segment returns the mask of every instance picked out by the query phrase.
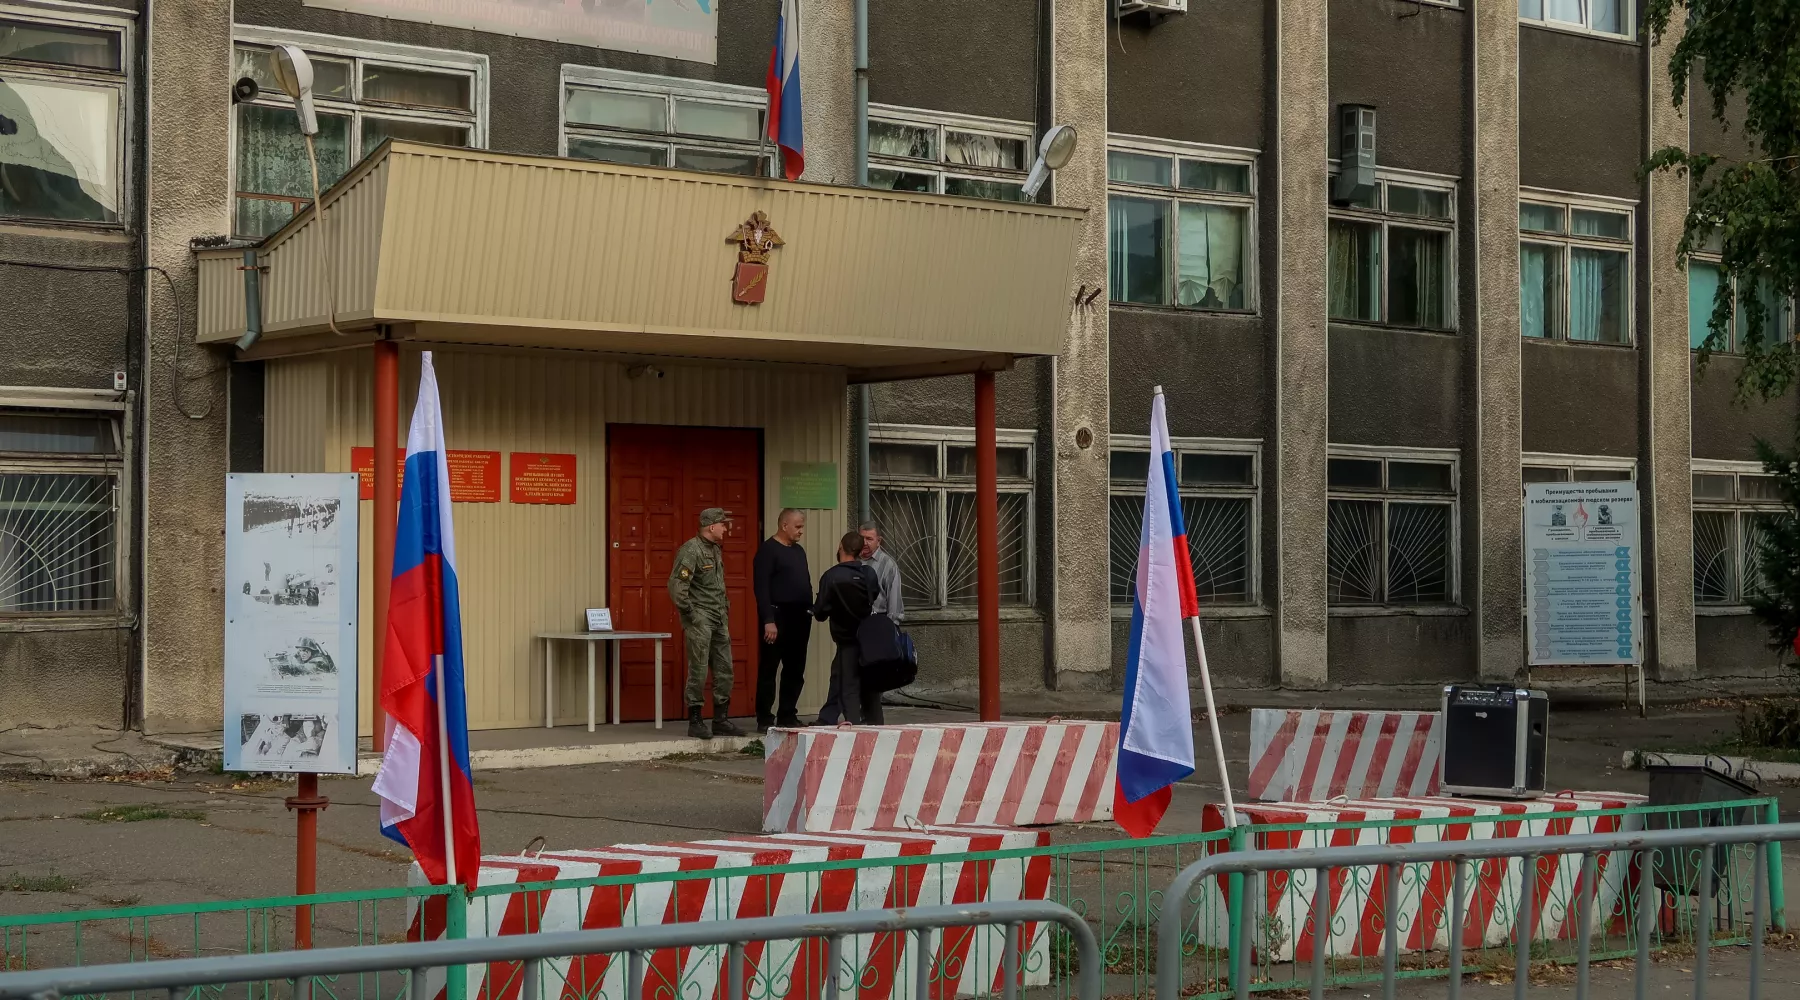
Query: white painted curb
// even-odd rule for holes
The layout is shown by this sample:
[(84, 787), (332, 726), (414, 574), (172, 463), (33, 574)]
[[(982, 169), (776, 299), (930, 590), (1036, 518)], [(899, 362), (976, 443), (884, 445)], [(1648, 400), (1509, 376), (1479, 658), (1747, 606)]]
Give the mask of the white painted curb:
[[(760, 736), (718, 737), (708, 740), (691, 739), (646, 741), (630, 743), (472, 751), (470, 755), (472, 768), (477, 771), (538, 768), (656, 760), (678, 754), (712, 754), (737, 752)], [(371, 753), (361, 753), (358, 760), (357, 777), (372, 777), (379, 772), (381, 756)]]

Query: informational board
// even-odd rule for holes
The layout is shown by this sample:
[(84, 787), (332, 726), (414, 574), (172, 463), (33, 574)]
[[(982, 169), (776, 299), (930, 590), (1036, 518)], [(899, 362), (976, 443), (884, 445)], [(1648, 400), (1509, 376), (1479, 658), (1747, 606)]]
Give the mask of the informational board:
[(1643, 627), (1639, 501), (1636, 484), (1628, 481), (1527, 484), (1524, 505), (1524, 557), (1528, 659), (1529, 665), (1638, 664), (1643, 663)]
[(358, 563), (358, 475), (265, 473), (228, 475), (225, 575), (224, 768), (229, 771), (274, 771), (352, 774), (356, 768)]
[(509, 497), (511, 504), (576, 504), (576, 482), (577, 456), (573, 454), (512, 452), (510, 456), (511, 475)]
[(303, 0), (305, 6), (523, 37), (714, 64), (716, 60), (717, 0), (602, 0), (580, 3), (546, 3), (541, 0)]
[(780, 466), (779, 494), (782, 508), (836, 510), (840, 495), (836, 464), (829, 462), (799, 462), (783, 461)]
[(609, 608), (598, 608), (596, 609), (586, 609), (586, 621), (588, 632), (609, 632), (614, 630), (611, 614)]

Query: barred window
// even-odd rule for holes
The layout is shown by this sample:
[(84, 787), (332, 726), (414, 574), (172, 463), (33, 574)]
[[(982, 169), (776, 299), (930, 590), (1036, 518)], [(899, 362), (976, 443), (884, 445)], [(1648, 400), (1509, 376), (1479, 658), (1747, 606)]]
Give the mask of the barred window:
[(1698, 606), (1743, 607), (1761, 586), (1759, 550), (1761, 539), (1771, 524), (1789, 515), (1773, 476), (1727, 466), (1695, 467), (1692, 478), (1693, 516), (1694, 600)]
[[(975, 453), (972, 430), (878, 425), (871, 428), (870, 459), (870, 514), (882, 527), (884, 547), (899, 565), (906, 611), (974, 607), (977, 602), (977, 567)], [(1030, 432), (1004, 433), (997, 449), (999, 584), (1002, 605), (1026, 606), (1032, 602), (1031, 552), (1033, 497), (1033, 458)]]
[(59, 615), (110, 612), (115, 608), (118, 478), (121, 468), (117, 423), (110, 416), (0, 408), (0, 615)]
[[(1185, 441), (1175, 444), (1177, 484), (1198, 602), (1203, 605), (1254, 605), (1259, 598), (1255, 553), (1257, 535), (1258, 453), (1255, 442), (1213, 442)], [(1115, 434), (1111, 453), (1110, 542), (1110, 593), (1112, 604), (1132, 605), (1142, 526), (1149, 451), (1132, 438)]]
[(1400, 456), (1334, 452), (1328, 459), (1327, 583), (1329, 604), (1411, 606), (1452, 604), (1455, 600), (1456, 460), (1447, 456)]

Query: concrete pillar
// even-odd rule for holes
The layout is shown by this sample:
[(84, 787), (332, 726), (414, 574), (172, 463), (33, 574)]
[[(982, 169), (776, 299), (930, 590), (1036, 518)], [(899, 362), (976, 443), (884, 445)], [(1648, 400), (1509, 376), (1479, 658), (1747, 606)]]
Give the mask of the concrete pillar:
[(1462, 304), (1469, 392), (1465, 393), (1464, 552), (1474, 563), (1464, 577), (1471, 589), (1464, 597), (1475, 618), (1477, 673), (1483, 680), (1512, 681), (1524, 665), (1522, 622), (1522, 490), (1521, 486), (1522, 410), (1518, 201), (1519, 153), (1518, 0), (1497, 0), (1470, 8), (1470, 176), (1464, 183), (1466, 253), (1473, 254), (1474, 285)]
[[(1657, 172), (1648, 177), (1644, 185), (1638, 260), (1641, 411), (1639, 477), (1643, 521), (1646, 654), (1657, 680), (1692, 678), (1698, 669), (1693, 597), (1691, 445), (1691, 367), (1687, 323), (1687, 275), (1674, 256), (1688, 207), (1688, 179), (1674, 172)], [(1646, 47), (1647, 154), (1666, 146), (1688, 146), (1688, 122), (1682, 110), (1674, 104), (1667, 59), (1684, 35), (1684, 26), (1675, 18), (1658, 46)]]
[(1274, 596), (1279, 680), (1284, 687), (1319, 687), (1327, 683), (1326, 526), (1326, 462), (1328, 435), (1327, 244), (1327, 162), (1329, 149), (1328, 4), (1323, 0), (1272, 0), (1274, 42), (1271, 147), (1275, 159), (1275, 294), (1264, 299), (1273, 311), (1274, 335), (1270, 344), (1274, 419), (1263, 459), (1274, 494), (1272, 512), (1277, 544), (1272, 579), (1265, 581), (1265, 590)]
[(149, 6), (146, 252), (149, 264), (166, 272), (169, 282), (153, 271), (147, 278), (149, 347), (145, 390), (147, 537), (145, 551), (143, 724), (146, 732), (218, 731), (221, 717), (223, 622), (224, 477), (226, 472), (225, 357), (194, 345), (196, 274), (188, 241), (199, 236), (228, 234), (231, 226), (229, 113), (226, 68), (231, 60), (232, 6), (229, 0), (201, 0)]
[(803, 179), (814, 183), (855, 184), (854, 141), (853, 27), (852, 0), (800, 0), (804, 27), (803, 44), (802, 107), (807, 161)]
[[(1056, 689), (1097, 689), (1107, 687), (1111, 668), (1111, 623), (1108, 566), (1109, 380), (1107, 295), (1101, 294), (1088, 308), (1071, 308), (1067, 337), (1053, 377), (1051, 453), (1053, 457), (1055, 582), (1050, 611), (1054, 647), (1047, 680)], [(1071, 161), (1052, 177), (1055, 204), (1088, 208), (1077, 250), (1070, 299), (1104, 289), (1107, 281), (1107, 51), (1110, 5), (1089, 0), (1051, 0), (1054, 45), (1049, 115), (1054, 123), (1073, 125), (1079, 138)]]

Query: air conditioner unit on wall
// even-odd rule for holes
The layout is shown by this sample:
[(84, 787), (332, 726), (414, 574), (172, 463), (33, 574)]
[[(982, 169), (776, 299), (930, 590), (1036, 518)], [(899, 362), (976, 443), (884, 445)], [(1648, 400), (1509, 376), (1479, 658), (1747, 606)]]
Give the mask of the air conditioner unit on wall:
[(1120, 18), (1134, 14), (1164, 15), (1187, 12), (1187, 0), (1114, 0), (1114, 16)]

